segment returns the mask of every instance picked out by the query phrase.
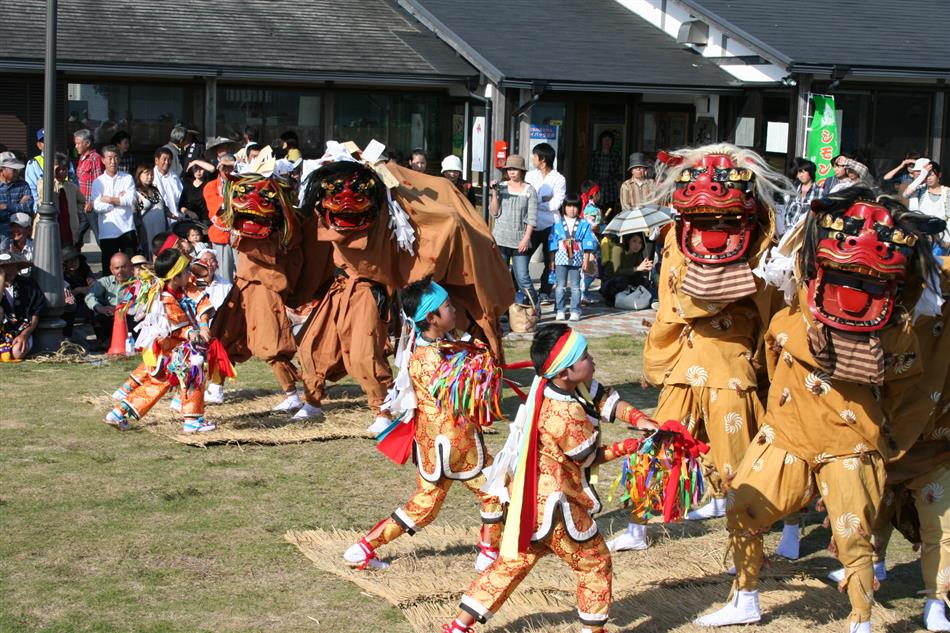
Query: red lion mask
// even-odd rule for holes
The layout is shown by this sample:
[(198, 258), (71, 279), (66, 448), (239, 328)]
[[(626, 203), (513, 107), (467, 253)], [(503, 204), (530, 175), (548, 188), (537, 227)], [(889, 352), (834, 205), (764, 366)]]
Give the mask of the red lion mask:
[(809, 282), (807, 297), (810, 309), (817, 320), (835, 329), (853, 332), (872, 332), (885, 327), (893, 311), (899, 287), (911, 263), (910, 258), (919, 236), (899, 228), (890, 210), (881, 204), (864, 200), (857, 200), (842, 212), (825, 210), (820, 202), (813, 206), (816, 214), (817, 242), (815, 253), (815, 277)]
[(289, 184), (279, 179), (258, 174), (229, 174), (225, 207), (226, 213), (225, 222), (229, 224), (245, 238), (256, 239), (266, 239), (276, 230), (284, 230), (283, 238), (288, 239), (294, 223), (290, 216), (293, 205), (290, 195), (291, 190)]
[(676, 182), (677, 188), (673, 196), (673, 205), (681, 215), (678, 225), (680, 247), (689, 260), (708, 265), (718, 265), (734, 262), (744, 257), (750, 245), (759, 208), (751, 186), (755, 176), (751, 170), (736, 166), (732, 158), (724, 154), (709, 154), (702, 157), (696, 165), (683, 171)]
[[(359, 163), (337, 162), (314, 173), (317, 179), (308, 186), (308, 196), (320, 196), (315, 202), (326, 225), (333, 230), (343, 233), (364, 231), (370, 228), (375, 221), (385, 200), (385, 186), (372, 169)], [(311, 194), (310, 187), (315, 187), (315, 191)]]

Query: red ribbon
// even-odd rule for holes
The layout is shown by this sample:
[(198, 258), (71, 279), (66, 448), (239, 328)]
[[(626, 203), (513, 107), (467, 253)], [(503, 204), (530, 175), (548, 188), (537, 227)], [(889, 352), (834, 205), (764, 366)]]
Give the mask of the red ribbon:
[(596, 183), (586, 191), (581, 193), (581, 202), (582, 204), (581, 209), (582, 213), (591, 199), (595, 195), (600, 192), (599, 184)]

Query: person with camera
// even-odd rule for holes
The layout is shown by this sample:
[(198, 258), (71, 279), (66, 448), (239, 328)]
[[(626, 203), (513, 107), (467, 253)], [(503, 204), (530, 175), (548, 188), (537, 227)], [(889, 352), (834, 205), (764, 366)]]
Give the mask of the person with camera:
[(523, 157), (515, 155), (507, 158), (504, 169), (507, 179), (501, 182), (493, 181), (491, 187), (489, 209), (495, 219), (492, 233), (500, 252), (506, 260), (510, 260), (516, 285), (520, 289), (515, 302), (523, 304), (526, 297), (532, 306), (538, 307), (538, 295), (533, 285), (529, 271), (530, 258), (533, 251), (532, 244), (533, 234), (537, 225), (537, 194), (535, 189), (525, 181), (526, 165)]

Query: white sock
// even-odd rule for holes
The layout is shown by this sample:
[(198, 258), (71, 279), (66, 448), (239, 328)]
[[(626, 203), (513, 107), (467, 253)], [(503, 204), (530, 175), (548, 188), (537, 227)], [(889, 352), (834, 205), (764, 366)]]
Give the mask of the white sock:
[(790, 560), (797, 560), (800, 555), (800, 536), (799, 525), (792, 525), (786, 524), (783, 528), (783, 533), (776, 550), (776, 554)]

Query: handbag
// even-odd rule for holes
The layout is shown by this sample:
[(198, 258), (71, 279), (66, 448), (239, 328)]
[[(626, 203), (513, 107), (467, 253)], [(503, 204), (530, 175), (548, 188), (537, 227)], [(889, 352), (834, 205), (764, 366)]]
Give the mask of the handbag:
[(643, 310), (650, 307), (652, 300), (652, 296), (649, 290), (643, 286), (629, 287), (624, 291), (617, 294), (615, 298), (615, 307), (630, 310)]
[(535, 331), (538, 319), (538, 311), (533, 304), (523, 305), (515, 303), (510, 306), (508, 313), (510, 330), (515, 333), (530, 333)]

